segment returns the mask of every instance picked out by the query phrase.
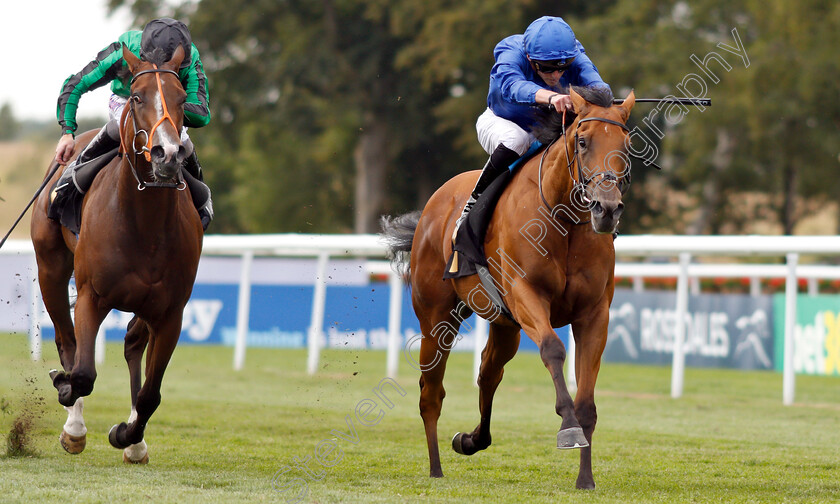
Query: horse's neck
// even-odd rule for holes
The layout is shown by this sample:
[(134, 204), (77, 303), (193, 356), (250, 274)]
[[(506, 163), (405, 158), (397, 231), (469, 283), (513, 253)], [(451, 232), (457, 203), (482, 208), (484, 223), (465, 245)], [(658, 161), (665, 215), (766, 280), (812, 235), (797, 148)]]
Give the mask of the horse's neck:
[(143, 160), (141, 155), (135, 158), (131, 154), (125, 154), (118, 167), (118, 193), (120, 200), (119, 205), (122, 218), (135, 227), (140, 232), (152, 234), (159, 233), (161, 228), (165, 229), (172, 224), (168, 221), (178, 215), (174, 210), (181, 192), (174, 189), (164, 188), (141, 188), (137, 178), (149, 182), (146, 176), (151, 170), (150, 165)]
[(572, 146), (566, 145), (567, 137), (563, 136), (551, 145), (545, 159), (541, 160), (543, 169), (538, 169), (538, 177), (542, 177), (539, 184), (542, 194), (537, 196), (541, 205), (546, 205), (556, 214), (567, 216), (571, 220), (579, 219), (586, 220), (585, 209), (579, 208), (581, 204), (576, 204), (572, 199), (572, 192), (575, 186), (575, 181), (572, 174), (576, 169), (577, 160), (574, 160), (575, 154)]

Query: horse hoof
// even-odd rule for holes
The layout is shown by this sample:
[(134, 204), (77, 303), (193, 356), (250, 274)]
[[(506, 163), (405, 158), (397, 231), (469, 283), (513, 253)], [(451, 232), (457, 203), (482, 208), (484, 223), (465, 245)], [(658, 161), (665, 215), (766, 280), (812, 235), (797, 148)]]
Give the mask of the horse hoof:
[(108, 436), (109, 442), (114, 448), (121, 449), (125, 449), (129, 445), (120, 443), (117, 436), (121, 426), (125, 426), (123, 428), (124, 430), (127, 426), (123, 423), (121, 424), (115, 424), (110, 430)]
[(576, 488), (579, 490), (595, 490), (595, 482), (590, 479), (582, 480), (579, 478), (576, 483)]
[(453, 436), (452, 441), (452, 447), (455, 452), (463, 455), (467, 455), (466, 454), (463, 449), (462, 443), (462, 439), (464, 434), (459, 432)]
[(69, 408), (74, 406), (75, 402), (80, 396), (74, 394), (70, 383), (65, 382), (61, 383), (57, 386), (58, 394), (58, 401), (61, 405)]
[(581, 427), (573, 427), (558, 431), (557, 436), (557, 449), (574, 449), (588, 447), (589, 444), (584, 435)]
[(149, 457), (147, 452), (144, 456), (139, 460), (135, 461), (130, 458), (124, 450), (123, 455), (123, 462), (127, 464), (144, 465), (149, 463)]
[(65, 431), (63, 429), (59, 439), (62, 447), (65, 451), (71, 454), (79, 454), (86, 448), (86, 434), (79, 437), (70, 435)]

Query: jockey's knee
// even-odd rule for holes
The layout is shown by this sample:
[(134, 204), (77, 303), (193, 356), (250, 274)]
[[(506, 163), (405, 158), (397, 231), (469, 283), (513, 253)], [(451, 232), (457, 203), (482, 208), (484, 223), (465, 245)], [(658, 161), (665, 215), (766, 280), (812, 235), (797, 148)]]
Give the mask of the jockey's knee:
[(187, 155), (190, 155), (194, 150), (194, 146), (187, 132), (187, 126), (182, 127), (180, 139), (182, 144), (187, 150)]
[(522, 134), (514, 133), (512, 132), (504, 137), (500, 142), (500, 144), (515, 152), (521, 156), (529, 149), (531, 142), (531, 138), (527, 133), (523, 131)]
[(108, 136), (113, 140), (119, 140), (120, 138), (119, 124), (116, 119), (112, 119), (107, 122), (104, 128)]

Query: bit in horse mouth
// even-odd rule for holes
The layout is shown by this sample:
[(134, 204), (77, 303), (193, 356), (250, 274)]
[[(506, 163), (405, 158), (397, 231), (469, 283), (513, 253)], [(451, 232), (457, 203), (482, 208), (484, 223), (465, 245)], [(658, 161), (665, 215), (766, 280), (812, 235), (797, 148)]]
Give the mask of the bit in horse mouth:
[(176, 182), (179, 171), (179, 163), (153, 164), (152, 165), (152, 178), (157, 182)]

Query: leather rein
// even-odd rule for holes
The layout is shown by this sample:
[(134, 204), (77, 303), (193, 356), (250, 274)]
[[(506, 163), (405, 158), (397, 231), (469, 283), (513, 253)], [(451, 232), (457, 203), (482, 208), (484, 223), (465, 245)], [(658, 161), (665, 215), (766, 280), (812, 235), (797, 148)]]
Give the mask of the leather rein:
[[(138, 183), (138, 190), (143, 191), (146, 187), (167, 188), (175, 188), (182, 192), (187, 186), (178, 169), (176, 182), (145, 182), (137, 175), (136, 164), (138, 151), (135, 147), (137, 137), (141, 134), (145, 135), (146, 141), (140, 150), (144, 155), (147, 162), (151, 162), (152, 139), (157, 128), (163, 123), (168, 120), (178, 134), (181, 133), (169, 112), (162, 89), (160, 73), (168, 73), (180, 78), (176, 71), (158, 68), (155, 64), (154, 68), (143, 70), (133, 75), (129, 86), (133, 86), (138, 77), (148, 74), (155, 76), (163, 110), (163, 115), (154, 125), (149, 133), (143, 129), (138, 130), (136, 118), (135, 105), (140, 99), (133, 95), (129, 98), (129, 113), (131, 117), (134, 136), (132, 147), (133, 161), (125, 156), (131, 168), (131, 172)], [(125, 131), (125, 122), (121, 130), (121, 137), (120, 154), (127, 153), (124, 131)]]
[[(600, 117), (589, 117), (578, 120), (574, 134), (574, 156), (570, 155), (567, 141), (565, 144), (567, 167), (570, 177), (574, 184), (570, 194), (571, 199), (576, 190), (585, 196), (585, 190), (589, 183), (599, 175), (605, 180), (618, 183), (618, 179), (615, 174), (606, 171), (598, 172), (589, 177), (585, 177), (582, 170), (578, 148), (579, 137), (578, 132), (581, 123), (589, 121), (598, 121), (620, 126), (624, 131), (629, 132), (629, 128), (623, 123)], [(540, 196), (544, 205), (551, 211), (553, 215), (570, 224), (575, 225), (588, 224), (591, 220), (575, 222), (559, 214), (554, 215), (553, 209), (544, 196), (542, 185), (542, 173), (544, 161), (551, 146), (560, 138), (566, 138), (566, 118), (564, 110), (562, 118), (562, 134), (551, 142), (544, 151), (540, 160), (538, 174), (538, 183)], [(629, 186), (629, 182), (621, 189), (623, 195)], [(577, 169), (577, 179), (574, 175), (573, 164)], [(624, 176), (629, 178), (629, 172)]]

